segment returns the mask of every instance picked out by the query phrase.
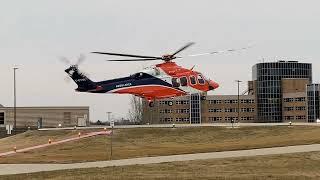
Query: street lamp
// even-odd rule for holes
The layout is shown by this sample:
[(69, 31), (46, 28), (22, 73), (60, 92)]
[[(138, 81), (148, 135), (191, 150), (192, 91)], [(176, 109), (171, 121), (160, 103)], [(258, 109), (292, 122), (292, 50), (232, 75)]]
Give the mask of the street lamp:
[(13, 77), (14, 75), (13, 79), (14, 77), (14, 130), (16, 130), (16, 70), (19, 68), (15, 67), (13, 69), (13, 74), (14, 72)]
[(236, 83), (237, 81), (237, 85), (238, 91), (237, 90), (238, 94), (237, 92), (238, 98), (238, 111), (237, 109), (238, 115), (238, 122), (240, 122), (240, 82), (243, 82), (239, 80), (235, 80)]
[(107, 112), (107, 115), (109, 123), (111, 124), (110, 117), (112, 112)]
[(108, 118), (108, 120), (112, 129), (111, 131), (110, 146), (110, 160), (112, 160), (112, 151), (113, 147), (112, 149), (113, 143), (112, 144), (113, 137), (112, 139), (113, 133), (114, 122), (112, 120), (111, 122), (110, 116), (111, 118), (111, 113), (113, 112), (107, 112)]

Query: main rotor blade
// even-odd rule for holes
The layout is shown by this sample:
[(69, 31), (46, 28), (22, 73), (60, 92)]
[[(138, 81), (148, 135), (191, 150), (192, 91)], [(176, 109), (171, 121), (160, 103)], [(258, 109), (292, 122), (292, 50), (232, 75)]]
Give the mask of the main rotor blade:
[(195, 54), (191, 55), (187, 55), (187, 56), (192, 57), (199, 56), (208, 55), (221, 53), (232, 52), (236, 51), (245, 50), (250, 48), (253, 46), (249, 46), (245, 47), (237, 49), (230, 49), (222, 51), (216, 51), (205, 53)]
[(111, 60), (106, 60), (109, 61), (114, 61), (123, 62), (138, 61), (149, 61), (160, 60), (163, 58), (158, 57), (160, 58), (152, 58), (138, 59), (125, 59)]
[(191, 42), (187, 44), (178, 50), (174, 53), (171, 55), (174, 56), (187, 48), (193, 45), (194, 44), (196, 43), (193, 42)]
[(101, 52), (92, 52), (90, 53), (101, 54), (107, 55), (120, 56), (129, 57), (144, 58), (160, 58), (162, 57), (148, 56), (139, 55), (125, 54), (115, 53)]

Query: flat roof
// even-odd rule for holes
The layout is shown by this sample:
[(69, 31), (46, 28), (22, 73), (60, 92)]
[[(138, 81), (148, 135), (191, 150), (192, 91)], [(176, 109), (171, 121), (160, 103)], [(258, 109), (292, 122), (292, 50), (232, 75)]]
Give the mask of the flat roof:
[[(18, 109), (89, 109), (89, 106), (27, 106), (25, 107), (16, 107)], [(13, 109), (14, 107), (0, 107), (0, 109)]]
[[(210, 95), (205, 98), (208, 100), (237, 100), (238, 96), (238, 95)], [(241, 100), (244, 99), (253, 99), (256, 97), (253, 95), (239, 95), (239, 100), (240, 98)]]

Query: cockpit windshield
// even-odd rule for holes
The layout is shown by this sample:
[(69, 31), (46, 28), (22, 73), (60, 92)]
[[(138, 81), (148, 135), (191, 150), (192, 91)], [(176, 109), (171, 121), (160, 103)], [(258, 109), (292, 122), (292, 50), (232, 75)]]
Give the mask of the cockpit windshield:
[(198, 74), (197, 78), (198, 80), (199, 85), (200, 84), (204, 84), (205, 82), (204, 78), (203, 78), (202, 74)]

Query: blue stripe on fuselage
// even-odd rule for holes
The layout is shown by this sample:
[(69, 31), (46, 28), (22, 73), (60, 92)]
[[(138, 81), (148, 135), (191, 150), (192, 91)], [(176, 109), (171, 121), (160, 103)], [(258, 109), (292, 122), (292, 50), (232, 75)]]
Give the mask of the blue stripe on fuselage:
[(105, 93), (109, 91), (126, 87), (131, 87), (143, 85), (161, 85), (171, 87), (173, 86), (171, 84), (160, 79), (145, 73), (138, 73), (136, 74), (131, 76), (120, 78), (109, 80), (98, 82), (96, 82), (97, 85), (102, 87), (102, 90), (95, 92), (96, 93)]

